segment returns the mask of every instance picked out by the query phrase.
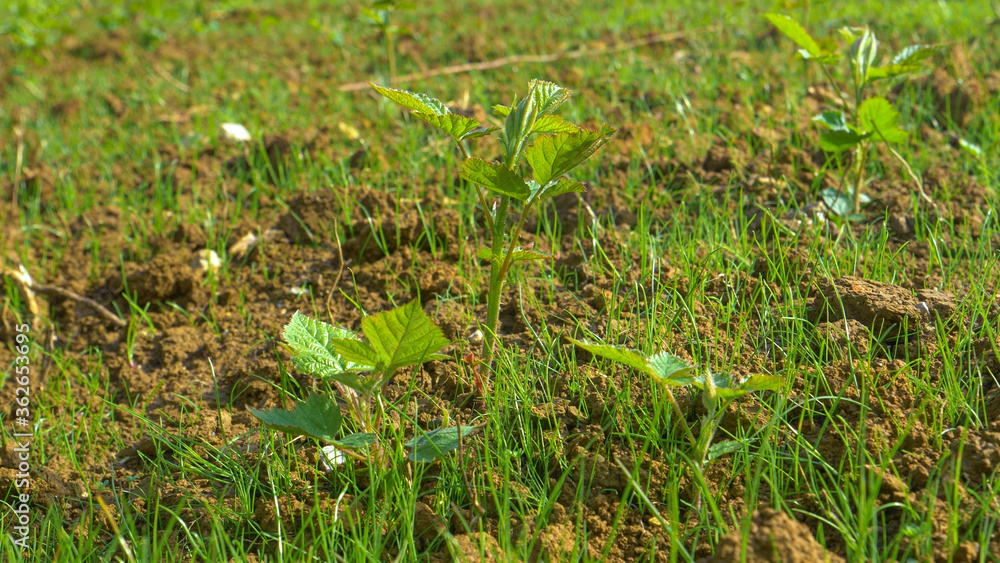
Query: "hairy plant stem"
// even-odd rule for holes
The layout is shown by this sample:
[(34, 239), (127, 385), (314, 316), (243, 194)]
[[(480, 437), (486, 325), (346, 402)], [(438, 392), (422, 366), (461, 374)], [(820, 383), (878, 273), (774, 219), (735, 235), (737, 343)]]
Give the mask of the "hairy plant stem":
[(502, 196), (500, 200), (493, 218), (492, 241), (492, 251), (494, 258), (491, 262), (491, 273), (487, 304), (487, 318), (484, 332), (483, 351), (484, 362), (492, 369), (494, 356), (494, 345), (496, 337), (502, 288), (506, 277), (508, 262), (501, 262), (495, 258), (503, 256), (505, 235), (504, 228), (506, 221), (510, 200), (509, 196)]

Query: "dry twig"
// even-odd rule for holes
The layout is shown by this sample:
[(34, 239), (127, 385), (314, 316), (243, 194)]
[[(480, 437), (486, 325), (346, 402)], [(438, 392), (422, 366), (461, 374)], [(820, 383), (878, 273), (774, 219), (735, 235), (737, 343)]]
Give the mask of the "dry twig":
[[(394, 86), (401, 83), (440, 76), (495, 69), (510, 65), (530, 63), (547, 63), (565, 59), (574, 59), (589, 56), (597, 56), (634, 49), (651, 45), (673, 41), (695, 33), (707, 32), (716, 29), (715, 25), (706, 27), (671, 33), (658, 34), (641, 39), (625, 42), (617, 45), (594, 48), (582, 47), (576, 50), (542, 55), (516, 55), (493, 60), (474, 63), (466, 63), (433, 69), (425, 72), (411, 73), (397, 77)], [(364, 90), (369, 88), (369, 81), (342, 84), (336, 89), (343, 92)]]
[(34, 294), (53, 295), (68, 299), (92, 308), (99, 316), (119, 327), (125, 327), (127, 323), (103, 306), (92, 299), (78, 294), (70, 290), (56, 286), (36, 283), (22, 265), (20, 271), (8, 269), (4, 270), (3, 275), (11, 278), (19, 287), (24, 299), (28, 302), (29, 312), (36, 317), (41, 314)]
[(54, 295), (75, 301), (91, 308), (100, 316), (109, 322), (119, 327), (124, 327), (128, 324), (109, 310), (92, 299), (78, 294), (70, 290), (60, 287), (42, 284), (32, 284), (31, 288), (37, 293), (47, 295)]

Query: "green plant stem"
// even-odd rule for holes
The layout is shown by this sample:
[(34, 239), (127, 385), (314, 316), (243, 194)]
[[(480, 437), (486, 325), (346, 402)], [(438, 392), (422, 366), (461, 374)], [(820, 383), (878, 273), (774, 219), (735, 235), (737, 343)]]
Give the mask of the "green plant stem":
[(505, 278), (504, 264), (497, 259), (503, 252), (504, 235), (503, 228), (505, 221), (508, 198), (502, 198), (494, 223), (492, 251), (495, 258), (491, 261), (491, 272), (488, 296), (488, 304), (486, 326), (484, 333), (483, 355), (488, 366), (492, 368), (494, 353), (493, 349), (497, 334), (499, 312), (502, 289)]
[(493, 347), (496, 339), (496, 329), (498, 322), (501, 292), (502, 292), (503, 278), (500, 272), (502, 266), (498, 261), (494, 260), (491, 264), (491, 276), (488, 297), (486, 329), (484, 332), (483, 355), (486, 365), (492, 369), (493, 365), (494, 353)]
[(491, 278), (488, 299), (487, 330), (484, 336), (484, 347), (483, 354), (488, 363), (492, 368), (493, 350), (498, 322), (498, 316), (503, 284), (508, 274), (515, 248), (527, 216), (533, 202), (529, 202), (524, 208), (518, 223), (512, 231), (506, 252), (502, 255), (504, 238), (502, 228), (495, 229), (493, 252), (495, 257), (504, 255), (502, 264), (495, 259), (491, 263)]
[[(491, 263), (491, 273), (487, 304), (487, 319), (484, 334), (483, 355), (485, 363), (492, 368), (494, 353), (493, 349), (496, 338), (501, 294), (506, 272), (503, 264), (494, 259)], [(503, 247), (505, 235), (503, 228), (505, 224), (510, 201), (510, 196), (502, 196), (498, 204), (492, 231), (492, 250), (494, 257), (503, 256)]]
[(869, 147), (867, 143), (860, 143), (857, 150), (858, 151), (857, 158), (856, 182), (854, 187), (853, 196), (853, 211), (855, 214), (860, 213), (860, 207), (861, 191), (864, 180), (864, 167)]
[(668, 387), (664, 387), (665, 391), (674, 411), (677, 415), (680, 423), (693, 447), (697, 448), (698, 443), (693, 434), (672, 392)]
[(391, 25), (387, 25), (385, 30), (387, 45), (389, 68), (389, 79), (391, 87), (396, 85), (396, 64), (395, 55), (394, 34)]
[(504, 260), (501, 270), (501, 276), (505, 278), (512, 262), (512, 257), (524, 225), (527, 216), (534, 202), (529, 200), (522, 213), (518, 223), (512, 231), (506, 254)]
[(702, 463), (690, 459), (695, 479), (704, 495), (710, 511), (719, 526), (724, 529), (726, 526), (726, 522), (721, 513), (715, 500), (710, 493), (711, 490), (704, 476), (702, 469)]

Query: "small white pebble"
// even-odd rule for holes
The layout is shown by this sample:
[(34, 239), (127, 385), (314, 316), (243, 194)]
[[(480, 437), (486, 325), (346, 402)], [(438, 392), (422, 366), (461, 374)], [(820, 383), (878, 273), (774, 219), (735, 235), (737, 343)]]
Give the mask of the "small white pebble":
[(192, 267), (207, 272), (215, 272), (221, 267), (222, 263), (221, 259), (215, 251), (207, 249), (197, 251), (195, 260), (192, 263)]
[(230, 142), (239, 143), (247, 142), (252, 138), (249, 132), (243, 125), (234, 123), (223, 123), (221, 126), (223, 139)]
[(320, 453), (320, 463), (321, 467), (324, 472), (331, 472), (338, 466), (347, 462), (347, 455), (336, 449), (336, 446), (328, 445), (321, 448)]

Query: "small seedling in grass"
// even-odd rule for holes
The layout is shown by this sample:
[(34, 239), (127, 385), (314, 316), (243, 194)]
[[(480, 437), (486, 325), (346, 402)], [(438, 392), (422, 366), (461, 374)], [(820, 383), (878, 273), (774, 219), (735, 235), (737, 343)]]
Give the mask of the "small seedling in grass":
[[(290, 411), (282, 409), (263, 411), (250, 409), (251, 413), (271, 428), (291, 434), (304, 435), (328, 442), (339, 449), (356, 457), (364, 457), (357, 451), (370, 446), (370, 460), (384, 461), (379, 439), (382, 421), (386, 418), (382, 389), (400, 368), (419, 365), (427, 361), (446, 358), (438, 352), (450, 343), (422, 310), (417, 300), (396, 309), (366, 317), (362, 322), (363, 340), (351, 331), (310, 318), (297, 312), (283, 332), (283, 337), (293, 354), (292, 361), (296, 368), (332, 384), (346, 403), (357, 432), (338, 439), (342, 424), (341, 408), (336, 401), (325, 395), (313, 394)], [(473, 426), (443, 427), (427, 433), (416, 432), (418, 436), (405, 445), (414, 449), (409, 458), (420, 462), (432, 461), (458, 447), (460, 436), (473, 431)]]
[[(759, 374), (738, 382), (728, 375), (711, 373), (708, 369), (701, 372), (677, 357), (665, 351), (648, 356), (640, 352), (622, 347), (569, 339), (573, 344), (595, 355), (624, 364), (650, 376), (655, 383), (662, 385), (668, 400), (686, 436), (694, 449), (694, 454), (691, 458), (693, 468), (701, 481), (702, 470), (706, 463), (729, 452), (739, 446), (738, 442), (727, 441), (716, 444), (712, 443), (727, 406), (734, 400), (755, 391), (776, 390), (781, 387), (782, 380), (776, 377)], [(698, 436), (694, 435), (672, 392), (672, 388), (680, 388), (690, 386), (702, 389), (702, 400), (707, 412), (702, 418)]]
[[(853, 149), (855, 154), (852, 196), (848, 199), (842, 196), (843, 188), (848, 172), (841, 177), (841, 189), (824, 194), (824, 200), (832, 211), (842, 216), (857, 215), (860, 211), (863, 195), (865, 164), (873, 144), (884, 142), (894, 157), (900, 161), (916, 184), (922, 197), (929, 201), (921, 182), (904, 158), (891, 145), (908, 139), (908, 133), (898, 126), (898, 110), (883, 96), (867, 96), (867, 91), (879, 80), (908, 75), (920, 69), (923, 61), (938, 51), (934, 46), (914, 45), (903, 48), (888, 64), (876, 65), (879, 43), (874, 33), (868, 28), (844, 27), (839, 32), (849, 48), (837, 52), (832, 41), (820, 44), (795, 20), (785, 15), (769, 13), (764, 16), (781, 32), (800, 47), (798, 53), (803, 59), (817, 61), (831, 89), (838, 94), (843, 109), (826, 111), (812, 118), (824, 129), (820, 137), (820, 147), (825, 151), (837, 153)], [(853, 93), (853, 100), (849, 102), (843, 95), (831, 72), (846, 59), (850, 68), (845, 81)]]
[(392, 24), (392, 14), (398, 10), (410, 10), (415, 7), (415, 3), (401, 0), (375, 0), (371, 6), (362, 8), (362, 13), (373, 25), (377, 26), (382, 33), (386, 41), (386, 46), (389, 68), (389, 76), (390, 84), (395, 84), (397, 76), (396, 67), (395, 38), (401, 34), (410, 34), (409, 30), (398, 25)]
[[(586, 130), (556, 115), (555, 111), (571, 97), (571, 91), (550, 82), (533, 80), (525, 97), (519, 100), (515, 98), (509, 106), (499, 105), (493, 107), (495, 115), (504, 119), (503, 127), (484, 127), (474, 119), (455, 114), (443, 103), (426, 95), (372, 85), (383, 96), (410, 110), (413, 115), (450, 135), (457, 145), (463, 158), (461, 177), (476, 187), (479, 204), (484, 211), (491, 244), (477, 251), (477, 258), (491, 262), (486, 321), (484, 326), (483, 355), (487, 365), (491, 365), (499, 315), (501, 291), (510, 267), (514, 262), (551, 258), (547, 253), (519, 247), (520, 234), (530, 211), (541, 202), (561, 194), (585, 191), (584, 184), (563, 177), (589, 158), (609, 140), (614, 130), (606, 126), (597, 131)], [(464, 142), (497, 132), (501, 161), (495, 162), (470, 157)], [(514, 201), (522, 204), (519, 220), (508, 232), (509, 212)], [(526, 161), (532, 172), (530, 180), (522, 170), (522, 161)], [(487, 191), (498, 197), (490, 206), (487, 201)]]

